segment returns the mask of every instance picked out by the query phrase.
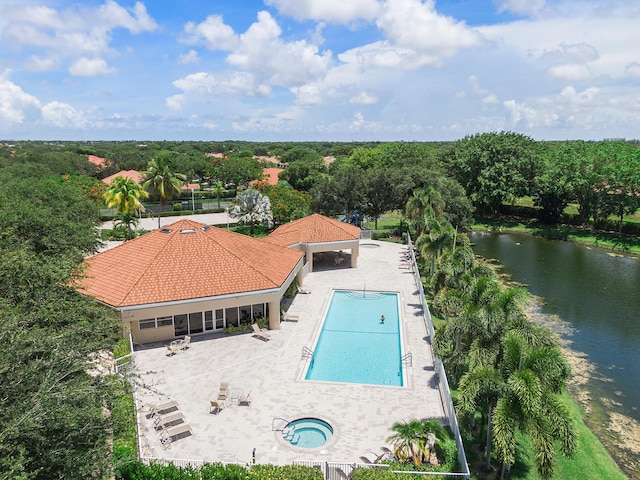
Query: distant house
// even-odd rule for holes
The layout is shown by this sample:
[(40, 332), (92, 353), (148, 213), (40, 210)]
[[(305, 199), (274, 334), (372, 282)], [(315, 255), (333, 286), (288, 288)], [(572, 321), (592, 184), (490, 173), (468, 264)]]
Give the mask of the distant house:
[(121, 171), (109, 176), (101, 180), (109, 186), (113, 180), (117, 177), (123, 177), (130, 178), (140, 185), (145, 179), (145, 173), (133, 170), (127, 170), (125, 171)]
[(199, 191), (201, 190), (200, 184), (196, 183), (187, 183), (189, 184), (184, 184), (182, 187), (182, 191), (192, 191), (190, 190)]
[(279, 178), (279, 173), (284, 170), (280, 168), (263, 168), (263, 181), (266, 181), (268, 185), (272, 185), (274, 186), (278, 184)]
[(108, 160), (104, 159), (104, 158), (93, 155), (87, 155), (87, 158), (89, 162), (95, 165), (100, 169), (104, 169), (107, 165), (109, 163)]
[(351, 250), (350, 267), (357, 267), (359, 228), (319, 215), (313, 215), (279, 227), (268, 237), (257, 239), (185, 219), (148, 233), (85, 260), (85, 275), (77, 284), (78, 290), (115, 309), (136, 343), (144, 343), (169, 340), (178, 336), (205, 334), (248, 323), (259, 317), (266, 317), (272, 330), (280, 326), (280, 303), (286, 290), (296, 278), (301, 286), (305, 274), (312, 271), (314, 254), (321, 252)]

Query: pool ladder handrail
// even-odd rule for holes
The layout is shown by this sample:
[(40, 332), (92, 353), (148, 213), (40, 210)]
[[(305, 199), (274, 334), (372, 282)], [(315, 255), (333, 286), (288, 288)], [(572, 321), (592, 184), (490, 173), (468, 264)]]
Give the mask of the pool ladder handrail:
[[(274, 417), (272, 420), (272, 431), (283, 431), (291, 422), (281, 417)], [(276, 424), (274, 423), (277, 421), (284, 422), (284, 426), (280, 428), (276, 428)]]
[(406, 365), (408, 366), (412, 366), (412, 354), (413, 353), (409, 352), (407, 353), (401, 357), (401, 363)]
[(303, 346), (302, 348), (302, 352), (301, 357), (303, 360), (307, 358), (313, 358), (315, 352), (306, 346)]

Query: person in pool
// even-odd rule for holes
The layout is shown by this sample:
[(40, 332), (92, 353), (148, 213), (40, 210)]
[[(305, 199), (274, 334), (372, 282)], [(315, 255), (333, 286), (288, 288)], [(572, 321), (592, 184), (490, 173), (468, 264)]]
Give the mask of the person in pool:
[(385, 319), (384, 315), (382, 315), (380, 319), (380, 322), (383, 323), (384, 323)]

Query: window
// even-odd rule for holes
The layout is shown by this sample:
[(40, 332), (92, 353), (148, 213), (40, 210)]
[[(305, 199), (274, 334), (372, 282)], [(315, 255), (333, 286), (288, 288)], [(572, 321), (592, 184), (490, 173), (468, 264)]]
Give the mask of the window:
[(188, 318), (186, 314), (174, 315), (174, 330), (175, 336), (180, 336), (188, 334)]
[(147, 329), (155, 328), (156, 327), (156, 323), (155, 318), (153, 319), (148, 319), (140, 320), (139, 323), (139, 328), (140, 330)]
[(213, 329), (213, 312), (209, 310), (204, 312), (204, 316), (205, 320), (204, 327), (206, 331), (214, 330)]
[(255, 319), (261, 318), (265, 316), (264, 311), (264, 304), (255, 304), (253, 305), (252, 306), (252, 319), (257, 320)]
[(233, 327), (231, 326), (238, 327), (239, 325), (239, 321), (238, 308), (236, 307), (231, 307), (233, 308), (228, 308), (225, 310), (226, 322), (227, 327)]
[(171, 326), (173, 323), (173, 317), (171, 316), (168, 316), (164, 317), (158, 317), (157, 320), (157, 326), (158, 328), (162, 327)]
[(189, 313), (189, 334), (198, 333), (203, 333), (203, 313), (201, 312)]

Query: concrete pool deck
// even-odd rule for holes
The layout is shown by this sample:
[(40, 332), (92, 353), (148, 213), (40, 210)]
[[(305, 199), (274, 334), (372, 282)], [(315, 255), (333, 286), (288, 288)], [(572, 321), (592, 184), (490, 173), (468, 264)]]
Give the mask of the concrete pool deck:
[[(357, 268), (318, 268), (304, 278), (304, 288), (311, 294), (297, 294), (287, 311), (299, 316), (299, 322), (282, 322), (280, 330), (270, 330), (271, 340), (264, 342), (247, 333), (235, 335), (214, 334), (191, 338), (191, 347), (186, 351), (167, 358), (165, 345), (147, 345), (136, 349), (136, 395), (139, 407), (149, 402), (177, 401), (186, 421), (193, 428), (193, 435), (172, 442), (169, 449), (164, 449), (151, 421), (145, 418), (146, 408), (139, 409), (142, 455), (147, 457), (215, 462), (251, 463), (254, 449), (256, 463), (288, 464), (296, 460), (330, 461), (352, 463), (369, 452), (379, 453), (391, 434), (390, 427), (396, 421), (445, 417), (439, 390), (439, 380), (434, 370), (432, 351), (413, 274), (401, 261), (406, 245), (362, 240)], [(397, 387), (305, 381), (300, 378), (306, 361), (301, 358), (303, 347), (312, 347), (332, 289), (364, 290), (399, 292), (404, 331), (404, 351), (412, 353), (412, 366), (408, 368), (408, 385)], [(273, 428), (278, 418), (288, 420), (311, 416), (327, 420), (335, 429), (334, 439), (319, 449), (305, 450), (287, 445)], [(228, 406), (217, 414), (210, 413), (210, 400), (216, 400), (220, 382), (228, 382), (232, 393), (250, 393), (251, 406)]]

